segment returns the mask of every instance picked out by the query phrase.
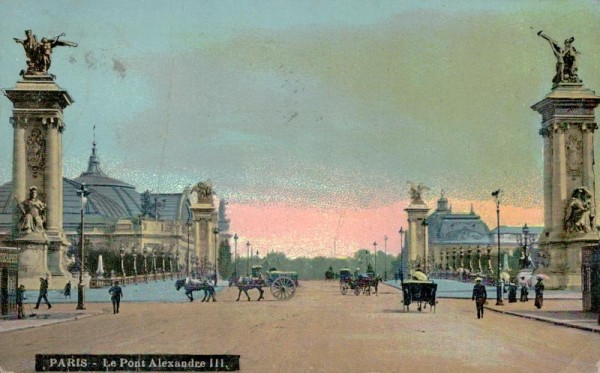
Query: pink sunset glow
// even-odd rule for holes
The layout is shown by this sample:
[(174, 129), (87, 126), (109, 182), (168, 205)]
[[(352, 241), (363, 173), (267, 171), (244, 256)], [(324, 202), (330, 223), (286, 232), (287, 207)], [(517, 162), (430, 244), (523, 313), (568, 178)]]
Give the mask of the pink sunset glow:
[[(377, 208), (363, 209), (330, 209), (292, 207), (281, 204), (270, 204), (256, 205), (228, 203), (228, 214), (231, 219), (231, 233), (237, 233), (240, 238), (238, 242), (238, 255), (246, 255), (246, 242), (250, 241), (253, 253), (258, 250), (261, 256), (272, 250), (284, 253), (290, 257), (310, 256), (350, 256), (358, 249), (373, 249), (373, 242), (377, 241), (377, 250), (384, 250), (384, 236), (388, 235), (387, 252), (391, 254), (398, 254), (400, 250), (400, 236), (398, 232), (401, 226), (407, 230), (406, 209), (408, 202), (403, 200), (393, 204)], [(501, 207), (500, 225), (521, 226), (526, 223), (530, 226), (538, 226), (543, 224), (543, 208), (527, 208), (505, 205)], [(470, 201), (452, 199), (453, 212), (469, 212), (472, 203), (475, 211), (492, 230), (496, 227), (496, 207), (494, 201)], [(429, 206), (436, 206), (436, 200), (427, 201)]]

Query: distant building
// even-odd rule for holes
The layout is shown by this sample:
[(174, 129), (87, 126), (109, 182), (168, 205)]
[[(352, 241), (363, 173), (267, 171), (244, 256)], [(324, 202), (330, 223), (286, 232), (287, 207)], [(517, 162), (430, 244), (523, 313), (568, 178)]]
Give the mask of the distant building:
[[(190, 188), (185, 188), (179, 193), (139, 193), (134, 186), (109, 176), (101, 170), (95, 142), (94, 140), (87, 170), (74, 180), (63, 178), (63, 227), (66, 235), (73, 246), (79, 243), (79, 235), (81, 202), (77, 192), (84, 182), (90, 192), (85, 207), (85, 234), (92, 244), (92, 249), (106, 249), (117, 251), (123, 246), (128, 252), (134, 246), (139, 254), (143, 254), (143, 248), (150, 252), (174, 253), (179, 249), (181, 265), (186, 263), (186, 251), (188, 247), (194, 248), (194, 233), (188, 235), (188, 223), (192, 218), (188, 198)], [(13, 227), (13, 212), (16, 207), (15, 200), (12, 195), (12, 181), (0, 186), (0, 241), (10, 238)], [(223, 222), (220, 226), (220, 238), (229, 238), (229, 221), (223, 213)], [(217, 211), (212, 220), (217, 223)], [(191, 242), (188, 246), (188, 236)]]

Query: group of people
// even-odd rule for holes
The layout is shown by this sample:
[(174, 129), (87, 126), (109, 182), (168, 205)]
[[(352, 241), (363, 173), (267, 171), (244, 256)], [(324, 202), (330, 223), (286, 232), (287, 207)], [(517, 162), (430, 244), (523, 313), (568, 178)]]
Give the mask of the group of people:
[[(39, 309), (42, 299), (50, 310), (52, 306), (48, 299), (49, 276), (39, 278), (40, 284), (38, 298), (34, 309)], [(109, 290), (109, 294), (111, 295), (111, 301), (113, 305), (113, 314), (119, 313), (120, 301), (123, 296), (123, 292), (117, 280), (115, 283)], [(24, 317), (24, 308), (23, 303), (26, 298), (24, 285), (20, 285), (17, 289), (16, 294), (17, 318), (22, 320)], [(72, 289), (71, 281), (68, 281), (63, 290), (63, 295), (67, 298), (71, 298), (71, 287)]]
[[(484, 311), (484, 307), (483, 307), (487, 300), (487, 294), (485, 286), (482, 282), (481, 278), (476, 278), (476, 282), (473, 288), (472, 297), (472, 301), (476, 301), (477, 317), (478, 319), (483, 318)], [(545, 287), (542, 278), (538, 277), (536, 285), (534, 286), (535, 294), (535, 302), (534, 304), (536, 308), (541, 309), (543, 305), (543, 295)], [(523, 278), (523, 282), (521, 288), (521, 295), (520, 302), (528, 302), (528, 287)], [(517, 286), (511, 283), (509, 293), (509, 303), (512, 303), (516, 302), (516, 292)]]

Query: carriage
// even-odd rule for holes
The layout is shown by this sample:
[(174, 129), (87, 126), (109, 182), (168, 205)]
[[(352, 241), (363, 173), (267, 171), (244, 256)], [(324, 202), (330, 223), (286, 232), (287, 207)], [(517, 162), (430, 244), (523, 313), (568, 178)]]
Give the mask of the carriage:
[(294, 296), (298, 285), (298, 276), (296, 272), (288, 271), (277, 271), (274, 267), (266, 272), (266, 277), (261, 276), (262, 266), (252, 266), (252, 277), (233, 278), (230, 282), (230, 287), (234, 286), (238, 288), (239, 292), (237, 300), (238, 302), (243, 291), (249, 301), (250, 298), (247, 291), (251, 289), (257, 289), (260, 294), (258, 300), (263, 299), (264, 292), (263, 287), (269, 287), (272, 295), (278, 300), (289, 300)]
[(403, 306), (403, 310), (408, 311), (410, 304), (414, 302), (418, 304), (417, 308), (419, 312), (428, 305), (430, 306), (430, 312), (432, 309), (435, 313), (435, 308), (437, 303), (436, 298), (437, 284), (432, 281), (419, 280), (402, 281)]
[(340, 291), (342, 295), (347, 295), (348, 290), (352, 290), (356, 296), (360, 295), (361, 293), (365, 295), (371, 295), (371, 287), (375, 287), (375, 294), (377, 294), (378, 283), (381, 282), (381, 278), (372, 276), (369, 274), (358, 274), (356, 278), (354, 278), (349, 274), (349, 270), (343, 269), (340, 272)]

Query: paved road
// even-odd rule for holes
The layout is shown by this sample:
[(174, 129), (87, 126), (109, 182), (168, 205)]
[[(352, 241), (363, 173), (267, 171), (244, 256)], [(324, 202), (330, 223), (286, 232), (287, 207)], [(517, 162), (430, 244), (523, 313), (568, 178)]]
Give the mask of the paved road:
[[(483, 320), (476, 320), (474, 303), (468, 300), (441, 299), (436, 313), (401, 312), (399, 291), (382, 285), (379, 296), (340, 295), (337, 283), (304, 282), (293, 299), (287, 302), (277, 302), (269, 295), (261, 302), (234, 301), (238, 292), (226, 290), (220, 294), (216, 303), (124, 303), (120, 315), (109, 313), (109, 304), (88, 304), (88, 312), (107, 311), (101, 315), (58, 324), (0, 334), (0, 368), (13, 371), (33, 371), (35, 353), (87, 353), (108, 354), (123, 353), (240, 354), (243, 372), (550, 372), (597, 372), (600, 367), (600, 335), (488, 311)], [(72, 308), (72, 304), (59, 304), (49, 312), (63, 312)]]

